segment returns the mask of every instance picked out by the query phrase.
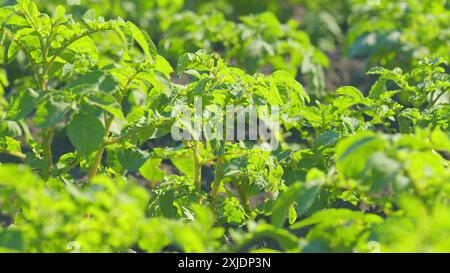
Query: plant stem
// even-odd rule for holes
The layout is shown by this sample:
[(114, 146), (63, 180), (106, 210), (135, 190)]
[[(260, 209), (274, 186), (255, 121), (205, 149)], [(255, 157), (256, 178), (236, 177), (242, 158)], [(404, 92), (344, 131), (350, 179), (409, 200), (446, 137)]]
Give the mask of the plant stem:
[[(41, 133), (43, 133), (42, 145), (44, 157), (47, 162), (48, 169), (50, 170), (53, 168), (51, 143), (52, 141), (53, 131), (53, 127), (50, 127)], [(48, 89), (48, 81), (47, 74), (44, 74), (40, 76), (40, 82), (42, 90), (47, 91)]]
[(16, 157), (23, 161), (27, 160), (26, 159), (26, 155), (22, 153), (18, 152), (6, 152), (6, 154)]
[(249, 217), (252, 213), (252, 209), (249, 204), (248, 198), (244, 188), (244, 185), (240, 184), (237, 187), (238, 194), (240, 198), (241, 203), (244, 209), (245, 212)]
[(89, 173), (88, 180), (90, 180), (97, 175), (97, 171), (102, 159), (104, 151), (106, 147), (107, 139), (109, 134), (110, 128), (114, 119), (114, 116), (110, 116), (106, 121), (105, 125), (104, 136), (104, 140), (103, 140), (99, 149), (95, 157), (93, 165)]
[(211, 205), (213, 210), (214, 210), (216, 201), (216, 196), (220, 187), (220, 183), (222, 179), (222, 167), (224, 159), (224, 157), (223, 155), (219, 155), (217, 158), (215, 169), (215, 173), (214, 180), (212, 184), (211, 199)]
[(89, 173), (88, 178), (89, 181), (93, 179), (97, 174), (97, 171), (103, 156), (104, 151), (106, 146), (105, 147), (105, 143), (102, 143), (95, 157), (93, 165)]
[[(38, 66), (31, 55), (26, 48), (21, 42), (18, 38), (8, 31), (4, 29), (0, 29), (0, 33), (2, 33), (8, 37), (12, 42), (16, 43), (26, 56), (31, 65), (33, 71), (36, 79), (38, 83), (43, 90), (48, 90), (48, 82), (46, 69), (44, 69), (45, 72), (41, 74), (39, 71)], [(44, 157), (47, 162), (47, 164), (50, 171), (53, 167), (52, 159), (51, 142), (53, 132), (53, 128), (48, 128), (46, 132), (43, 129), (42, 136), (42, 145)], [(41, 43), (41, 48), (43, 52), (46, 50)]]
[(199, 141), (195, 141), (195, 144), (193, 148), (194, 156), (194, 165), (195, 169), (194, 178), (194, 184), (196, 189), (198, 193), (201, 193), (201, 170), (202, 172), (201, 159), (199, 149)]
[(431, 104), (433, 107), (437, 102), (446, 92), (447, 91), (445, 91), (441, 92), (436, 98), (433, 99), (432, 97)]
[(25, 137), (25, 140), (28, 142), (33, 140), (33, 137), (25, 121), (23, 120), (19, 120), (19, 123), (21, 127), (23, 133)]
[[(92, 167), (89, 173), (88, 179), (90, 180), (97, 175), (97, 171), (102, 159), (103, 154), (105, 149), (107, 145), (114, 143), (113, 141), (112, 143), (108, 140), (110, 128), (114, 119), (114, 116), (110, 115), (106, 121), (105, 125), (104, 136), (103, 141), (97, 153)], [(121, 103), (126, 94), (126, 91), (128, 87), (133, 80), (140, 72), (136, 72), (133, 76), (129, 78), (123, 88), (118, 100), (120, 104)], [(115, 138), (118, 142), (121, 138)]]
[(125, 137), (129, 135), (129, 133), (125, 133), (125, 134), (115, 137), (111, 139), (106, 140), (105, 142), (105, 146), (106, 146), (117, 143), (118, 142)]
[(48, 169), (50, 170), (53, 168), (52, 155), (51, 144), (53, 132), (53, 128), (49, 127), (51, 128), (47, 128), (46, 131), (43, 131), (42, 144), (43, 151), (44, 157), (47, 162)]

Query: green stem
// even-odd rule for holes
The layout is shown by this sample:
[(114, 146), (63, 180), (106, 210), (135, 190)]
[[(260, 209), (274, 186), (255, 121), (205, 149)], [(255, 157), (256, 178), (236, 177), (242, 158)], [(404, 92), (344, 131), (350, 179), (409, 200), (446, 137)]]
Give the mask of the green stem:
[(112, 117), (106, 121), (105, 131), (104, 136), (104, 140), (99, 149), (94, 160), (94, 163), (92, 168), (90, 171), (89, 176), (89, 180), (90, 180), (97, 175), (97, 171), (102, 159), (103, 153), (107, 146), (114, 144), (118, 142), (125, 137), (129, 135), (128, 133), (111, 139), (108, 139), (109, 132), (113, 121), (114, 117)]
[(22, 153), (18, 152), (4, 152), (7, 154), (11, 156), (12, 156), (16, 157), (23, 161), (27, 160), (26, 159), (26, 155)]
[(47, 130), (43, 132), (42, 143), (42, 145), (44, 157), (47, 162), (48, 169), (50, 170), (53, 168), (52, 155), (51, 144), (53, 132), (53, 128), (47, 128)]
[[(41, 133), (43, 134), (42, 141), (42, 145), (44, 157), (47, 162), (48, 169), (50, 170), (53, 168), (51, 142), (52, 142), (53, 132), (53, 127), (50, 127)], [(47, 74), (42, 74), (44, 75), (40, 75), (40, 82), (42, 90), (47, 91), (48, 89), (48, 83)]]
[(104, 143), (102, 143), (95, 157), (93, 165), (89, 173), (88, 178), (89, 181), (93, 179), (97, 174), (97, 171), (101, 162), (103, 154), (105, 150), (105, 146), (106, 147)]
[(106, 120), (104, 134), (104, 139), (95, 157), (93, 165), (89, 173), (88, 180), (90, 180), (97, 175), (97, 171), (101, 162), (105, 148), (106, 148), (107, 140), (109, 134), (110, 128), (114, 119), (114, 116), (111, 116)]
[(217, 158), (215, 169), (215, 173), (214, 180), (212, 184), (211, 199), (211, 206), (213, 210), (215, 209), (216, 199), (217, 194), (220, 187), (220, 185), (222, 178), (222, 169), (223, 165), (224, 157), (223, 155), (219, 155)]
[(252, 212), (252, 208), (250, 206), (247, 195), (244, 188), (244, 185), (240, 184), (237, 187), (238, 194), (242, 205), (246, 214), (249, 216), (251, 216)]
[(447, 91), (444, 91), (442, 92), (435, 98), (431, 100), (431, 105), (434, 106), (437, 102), (446, 92)]
[(28, 126), (24, 120), (22, 119), (23, 120), (19, 120), (19, 123), (22, 129), (24, 135), (27, 142), (29, 142), (33, 140), (34, 140), (34, 139), (28, 127)]
[(129, 133), (128, 133), (121, 135), (107, 140), (106, 142), (105, 140), (105, 146), (111, 145), (119, 142), (120, 140), (129, 135)]
[[(103, 155), (105, 149), (107, 145), (114, 143), (109, 140), (108, 139), (111, 126), (114, 119), (114, 116), (111, 115), (106, 121), (105, 125), (104, 136), (102, 143), (95, 157), (93, 165), (89, 173), (88, 178), (90, 180), (97, 175), (97, 171), (101, 162)], [(120, 104), (122, 101), (126, 94), (126, 91), (128, 87), (133, 80), (140, 72), (136, 72), (133, 76), (129, 78), (123, 88), (118, 100)], [(121, 140), (117, 137), (117, 141)]]
[(193, 148), (194, 156), (194, 165), (195, 169), (194, 178), (194, 184), (197, 192), (200, 193), (201, 193), (201, 172), (202, 168), (201, 163), (201, 159), (199, 149), (199, 141), (195, 141), (195, 144)]

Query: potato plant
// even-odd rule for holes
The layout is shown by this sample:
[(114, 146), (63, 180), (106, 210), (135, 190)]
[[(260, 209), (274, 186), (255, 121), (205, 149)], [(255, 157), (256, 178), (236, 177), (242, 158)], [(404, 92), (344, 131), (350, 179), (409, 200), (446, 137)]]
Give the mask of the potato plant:
[(350, 26), (346, 40), (349, 56), (368, 56), (368, 64), (372, 65), (376, 63), (392, 68), (396, 67), (399, 63), (409, 68), (423, 58), (437, 53), (442, 55), (448, 62), (449, 35), (448, 31), (450, 15), (447, 1), (436, 0), (426, 1), (393, 1), (385, 0), (383, 5), (368, 5), (362, 1), (355, 1), (354, 11), (350, 16), (348, 21)]
[[(423, 252), (450, 252), (450, 190), (449, 186), (450, 122), (448, 58), (446, 41), (425, 39), (421, 45), (438, 54), (406, 54), (392, 50), (389, 55), (367, 48), (375, 65), (366, 72), (369, 89), (344, 84), (334, 89), (324, 86), (328, 59), (319, 47), (328, 51), (335, 47), (319, 43), (322, 33), (302, 26), (296, 19), (282, 20), (276, 17), (291, 13), (279, 10), (270, 5), (258, 14), (245, 14), (245, 8), (228, 8), (217, 1), (217, 11), (207, 14), (208, 4), (197, 1), (170, 6), (164, 1), (135, 1), (134, 8), (123, 10), (112, 5), (103, 10), (92, 4), (102, 17), (86, 5), (73, 6), (51, 0), (47, 6), (40, 1), (19, 0), (0, 8), (1, 62), (0, 73), (0, 252)], [(341, 43), (345, 34), (353, 50), (360, 45), (352, 40), (380, 29), (360, 30), (353, 24), (348, 31), (337, 31), (331, 43)], [(449, 11), (438, 0), (431, 11), (439, 16)], [(389, 21), (390, 9), (373, 8), (386, 15), (378, 18)], [(395, 65), (391, 56), (402, 55), (406, 60)], [(340, 8), (356, 17), (346, 1)], [(336, 18), (336, 25), (328, 28), (342, 27), (344, 19)], [(148, 21), (139, 15), (151, 9)], [(319, 10), (300, 2), (314, 14)], [(406, 1), (416, 7), (421, 7), (417, 1)], [(436, 27), (441, 38), (447, 34)], [(289, 6), (296, 7), (295, 1), (287, 1)], [(239, 7), (233, 0), (229, 5)]]

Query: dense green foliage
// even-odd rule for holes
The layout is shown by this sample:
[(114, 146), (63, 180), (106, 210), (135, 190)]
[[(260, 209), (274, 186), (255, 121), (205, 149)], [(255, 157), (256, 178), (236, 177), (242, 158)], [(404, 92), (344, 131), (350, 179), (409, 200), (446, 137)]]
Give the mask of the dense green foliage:
[[(449, 93), (450, 8), (445, 0), (369, 1), (356, 0), (336, 1), (221, 1), (140, 1), (83, 1), (77, 6), (61, 0), (4, 1), (0, 11), (0, 31), (2, 51), (0, 60), (0, 252), (174, 252), (450, 252), (450, 117)], [(222, 118), (222, 114), (184, 117), (177, 107), (183, 105), (192, 113), (196, 111), (198, 97), (202, 99), (201, 109), (212, 111), (212, 105), (229, 114), (228, 106), (254, 106), (259, 120), (268, 120), (265, 107), (276, 107), (279, 111), (280, 130), (270, 127), (278, 146), (270, 151), (270, 139), (231, 141), (219, 139), (174, 139), (170, 129), (177, 125), (192, 133), (197, 121), (210, 126)], [(367, 69), (363, 85), (355, 87), (343, 84), (336, 88), (327, 85), (326, 76), (332, 63), (329, 59), (340, 52), (350, 58), (358, 58)]]

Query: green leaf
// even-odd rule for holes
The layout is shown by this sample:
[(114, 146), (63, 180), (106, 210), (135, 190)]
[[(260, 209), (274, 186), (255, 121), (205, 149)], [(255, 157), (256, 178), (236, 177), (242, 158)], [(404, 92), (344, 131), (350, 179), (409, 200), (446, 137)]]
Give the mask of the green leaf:
[(234, 197), (227, 197), (229, 198), (225, 198), (219, 206), (220, 214), (221, 216), (226, 218), (227, 223), (232, 223), (241, 224), (245, 219), (245, 212), (242, 207), (238, 199)]
[(297, 213), (301, 215), (305, 214), (311, 207), (318, 196), (324, 183), (326, 179), (325, 174), (317, 168), (313, 168), (308, 171), (306, 178), (306, 182), (303, 188), (303, 192), (299, 198), (297, 210)]
[(172, 163), (184, 174), (189, 177), (194, 177), (195, 170), (195, 166), (194, 162), (193, 157), (173, 157), (175, 158), (171, 158)]
[(174, 191), (172, 190), (168, 190), (161, 195), (159, 199), (159, 204), (161, 211), (163, 215), (164, 216), (168, 218), (176, 218), (178, 214), (178, 211), (176, 206), (174, 206), (175, 199), (174, 196)]
[(373, 99), (379, 99), (382, 94), (387, 91), (385, 85), (387, 80), (384, 78), (380, 78), (380, 79), (376, 81), (374, 85), (372, 87), (369, 93), (368, 98)]
[(346, 109), (354, 105), (359, 104), (363, 104), (367, 106), (371, 106), (371, 101), (364, 97), (363, 93), (356, 88), (351, 86), (344, 86), (342, 87), (341, 87), (336, 90), (336, 94), (341, 96), (339, 96), (333, 101), (333, 105), (339, 109), (342, 110)]
[(48, 168), (48, 164), (46, 160), (42, 158), (37, 158), (37, 156), (33, 153), (27, 153), (26, 156), (26, 162), (25, 160), (26, 165), (34, 169), (46, 170)]
[(271, 223), (276, 227), (281, 227), (286, 219), (289, 209), (292, 203), (296, 202), (298, 198), (302, 193), (302, 189), (301, 182), (297, 182), (289, 188), (286, 192), (282, 193), (273, 206), (271, 218)]
[(90, 92), (85, 98), (88, 103), (94, 106), (96, 106), (110, 113), (116, 117), (121, 120), (125, 120), (121, 109), (121, 106), (113, 96), (109, 94), (101, 92)]
[(116, 174), (118, 175), (122, 174), (126, 171), (125, 169), (120, 162), (118, 158), (118, 156), (119, 152), (123, 149), (123, 145), (118, 143), (114, 143), (116, 144), (111, 144), (106, 147), (106, 162), (105, 162), (111, 172)]
[(336, 143), (339, 138), (340, 134), (334, 131), (324, 131), (315, 141), (313, 147), (314, 149), (318, 149), (322, 147), (333, 145)]
[(75, 92), (79, 93), (87, 91), (98, 91), (106, 93), (113, 93), (119, 89), (119, 85), (116, 79), (111, 75), (99, 70), (94, 70), (69, 83), (67, 89), (71, 90)]
[(272, 73), (271, 75), (277, 82), (277, 87), (283, 95), (284, 98), (289, 98), (294, 105), (299, 103), (303, 105), (305, 101), (309, 102), (310, 99), (307, 93), (301, 84), (295, 80), (295, 79), (291, 74), (283, 70), (279, 70)]
[[(9, 86), (9, 82), (7, 74), (7, 71), (4, 69), (0, 69), (0, 95), (3, 95), (4, 91), (4, 87), (8, 87)], [(2, 60), (0, 56), (0, 61)]]
[(23, 232), (19, 230), (14, 228), (7, 228), (9, 229), (0, 230), (0, 249), (4, 251), (6, 249), (8, 252), (13, 251), (17, 251), (19, 252), (24, 251), (24, 241), (22, 233)]
[[(87, 36), (77, 40), (71, 44), (66, 48), (70, 51), (71, 51), (76, 54), (84, 54), (90, 58), (95, 61), (98, 61), (99, 57), (98, 54), (98, 50), (95, 44), (92, 40), (91, 38)], [(67, 61), (71, 62), (73, 60), (67, 59)], [(64, 58), (64, 55), (61, 55), (62, 58)]]
[(162, 160), (161, 158), (148, 158), (146, 162), (139, 168), (139, 173), (146, 179), (152, 181), (161, 181), (163, 180), (165, 176), (165, 172), (160, 169), (160, 165)]
[(382, 190), (388, 183), (392, 183), (395, 179), (400, 170), (400, 164), (396, 161), (388, 157), (382, 152), (377, 152), (372, 155), (368, 161), (366, 168), (366, 173), (364, 179), (365, 183), (370, 183), (370, 192), (376, 193)]
[(20, 153), (22, 152), (21, 147), (21, 142), (10, 137), (6, 136), (7, 137), (0, 137), (0, 152), (5, 152)]
[(293, 225), (292, 224), (297, 220), (298, 215), (296, 209), (294, 205), (291, 205), (289, 208), (288, 216), (288, 220), (289, 224)]
[[(63, 94), (57, 94), (44, 97), (42, 101), (38, 103), (34, 119), (36, 127), (42, 128), (46, 128), (54, 126), (57, 123), (64, 118), (65, 114), (71, 109), (71, 105), (66, 99)], [(58, 90), (54, 92), (59, 92)]]
[(156, 58), (155, 66), (156, 70), (157, 70), (163, 73), (164, 75), (169, 76), (173, 71), (173, 69), (169, 62), (162, 56), (161, 55), (157, 55)]
[(67, 168), (69, 170), (68, 168), (72, 167), (72, 165), (78, 163), (80, 159), (79, 158), (75, 153), (70, 152), (65, 154), (60, 157), (57, 164), (59, 169), (61, 169), (63, 170)]
[(450, 140), (448, 135), (441, 130), (437, 129), (438, 130), (434, 130), (431, 134), (430, 139), (433, 149), (437, 150), (438, 151), (445, 151), (450, 152)]
[(347, 225), (350, 224), (357, 224), (366, 222), (371, 223), (379, 223), (383, 220), (380, 216), (372, 214), (365, 214), (360, 211), (353, 211), (346, 209), (324, 209), (315, 213), (311, 216), (302, 221), (298, 222), (290, 227), (292, 229), (298, 229), (315, 224), (319, 224), (323, 227), (329, 227), (329, 228)]
[(15, 6), (16, 10), (22, 11), (23, 12), (29, 16), (32, 19), (39, 16), (40, 14), (36, 4), (32, 1), (26, 0), (19, 0), (18, 2), (17, 0), (17, 5)]
[(2, 24), (14, 26), (29, 26), (28, 22), (24, 17), (19, 15), (15, 13), (13, 8), (8, 7), (4, 7), (0, 9), (0, 23)]
[(195, 57), (195, 55), (191, 53), (186, 53), (179, 58), (178, 61), (176, 68), (176, 73), (179, 75), (187, 69), (192, 62), (193, 64)]
[(137, 26), (130, 22), (126, 22), (134, 38), (137, 42), (144, 52), (147, 58), (151, 60), (155, 60), (157, 55), (155, 46), (149, 35), (145, 32), (139, 29)]
[(286, 192), (282, 193), (273, 206), (271, 220), (272, 224), (277, 227), (281, 227), (284, 223), (289, 212), (291, 214), (290, 210), (293, 203), (296, 202), (298, 203), (297, 213), (304, 214), (311, 206), (319, 193), (321, 188), (325, 181), (325, 174), (321, 171), (313, 167), (307, 174), (305, 183), (299, 182), (294, 183)]
[(204, 50), (200, 50), (195, 53), (186, 53), (179, 58), (178, 61), (176, 69), (177, 74), (179, 75), (183, 72), (189, 70), (208, 71), (213, 67), (214, 63), (213, 55), (208, 53)]
[(39, 96), (37, 92), (29, 88), (20, 92), (16, 98), (14, 100), (6, 116), (7, 119), (16, 121), (21, 119), (24, 118), (30, 114), (34, 107), (36, 103), (38, 96)]
[(86, 113), (79, 112), (73, 116), (70, 122), (67, 127), (67, 132), (69, 139), (74, 146), (77, 151), (82, 155), (86, 156), (94, 151), (99, 149), (104, 137), (104, 128), (103, 124), (97, 117), (85, 114)]
[(64, 7), (60, 5), (59, 4), (56, 8), (55, 13), (55, 17), (56, 19), (60, 19), (64, 18), (66, 12)]
[(336, 147), (336, 155), (337, 161), (336, 166), (338, 174), (343, 177), (360, 179), (366, 166), (367, 162), (373, 153), (380, 150), (384, 150), (385, 142), (372, 132), (362, 132), (339, 142)]
[(8, 48), (7, 55), (7, 62), (10, 63), (15, 59), (21, 49), (20, 48), (17, 44), (18, 43), (11, 43)]
[(118, 158), (123, 167), (129, 171), (133, 172), (139, 170), (143, 164), (147, 161), (148, 157), (148, 153), (145, 152), (133, 147), (128, 147), (118, 152)]

